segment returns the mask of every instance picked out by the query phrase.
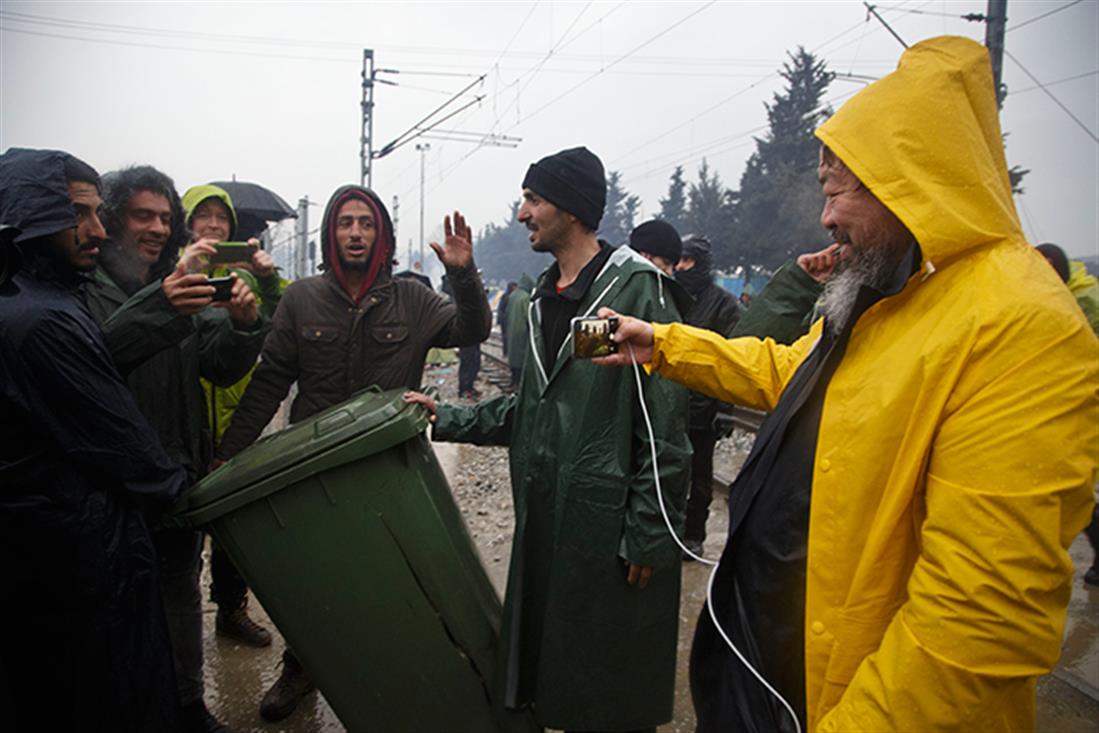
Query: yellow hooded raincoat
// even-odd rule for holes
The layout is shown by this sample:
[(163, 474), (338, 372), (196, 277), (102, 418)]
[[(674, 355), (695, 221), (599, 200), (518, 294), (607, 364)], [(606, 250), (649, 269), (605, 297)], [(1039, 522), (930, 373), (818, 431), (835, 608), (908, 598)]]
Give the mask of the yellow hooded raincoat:
[[(1058, 658), (1073, 569), (1066, 547), (1089, 520), (1099, 447), (1099, 344), (1071, 295), (1022, 235), (1011, 194), (986, 48), (966, 39), (945, 36), (918, 44), (904, 54), (897, 70), (854, 97), (816, 133), (914, 234), (923, 254), (922, 266), (899, 294), (876, 303), (860, 317), (825, 396), (813, 471), (806, 582), (805, 653), (808, 727), (814, 731), (1031, 730), (1034, 725), (1035, 678), (1051, 669)], [(657, 325), (652, 369), (721, 399), (770, 410), (821, 333), (820, 323), (790, 347), (748, 338), (729, 341), (679, 325)]]

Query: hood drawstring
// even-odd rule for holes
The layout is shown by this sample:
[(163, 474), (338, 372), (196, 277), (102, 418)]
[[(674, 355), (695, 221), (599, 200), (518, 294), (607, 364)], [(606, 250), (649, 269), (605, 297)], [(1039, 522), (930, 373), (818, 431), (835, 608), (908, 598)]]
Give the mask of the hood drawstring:
[(538, 353), (537, 344), (535, 337), (535, 329), (533, 317), (534, 310), (537, 304), (537, 301), (532, 300), (528, 307), (528, 333), (535, 362), (544, 385), (548, 385), (548, 378), (541, 360)]
[(921, 282), (925, 281), (935, 273), (936, 269), (932, 261), (928, 259), (925, 262), (925, 269), (926, 271), (924, 275), (921, 279)]

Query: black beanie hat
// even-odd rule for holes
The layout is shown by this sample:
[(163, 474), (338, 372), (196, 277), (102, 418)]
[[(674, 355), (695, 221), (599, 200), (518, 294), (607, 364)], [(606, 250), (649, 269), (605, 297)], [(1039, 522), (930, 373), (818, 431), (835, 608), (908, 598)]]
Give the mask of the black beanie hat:
[(606, 185), (604, 169), (600, 159), (583, 146), (564, 150), (544, 158), (530, 166), (523, 180), (522, 187), (531, 190), (559, 208), (575, 216), (586, 226), (592, 230), (596, 230), (603, 215), (606, 201)]
[(630, 234), (629, 241), (630, 247), (636, 251), (662, 257), (674, 265), (680, 258), (683, 246), (680, 236), (675, 228), (670, 224), (661, 220), (651, 220), (636, 227)]

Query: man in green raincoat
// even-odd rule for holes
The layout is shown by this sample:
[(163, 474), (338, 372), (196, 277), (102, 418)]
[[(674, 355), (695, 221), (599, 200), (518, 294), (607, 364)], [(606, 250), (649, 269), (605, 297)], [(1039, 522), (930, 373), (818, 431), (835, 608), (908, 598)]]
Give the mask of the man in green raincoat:
[[(569, 731), (648, 731), (672, 718), (680, 583), (680, 551), (667, 526), (681, 532), (690, 461), (686, 391), (663, 379), (626, 369), (605, 370), (572, 355), (571, 318), (595, 314), (598, 307), (635, 308), (652, 316), (679, 320), (683, 290), (629, 247), (613, 248), (595, 236), (605, 205), (605, 180), (602, 162), (586, 148), (573, 148), (542, 159), (527, 170), (519, 219), (529, 230), (533, 250), (550, 252), (556, 261), (540, 278), (527, 313), (531, 332), (518, 391), (470, 406), (437, 406), (434, 439), (509, 447), (516, 520), (502, 631), (502, 684), (507, 707), (531, 706), (539, 725)], [(432, 400), (411, 392), (406, 398), (436, 409)], [(648, 429), (639, 398), (644, 400), (652, 427)], [(661, 510), (658, 489), (667, 511), (667, 521)]]

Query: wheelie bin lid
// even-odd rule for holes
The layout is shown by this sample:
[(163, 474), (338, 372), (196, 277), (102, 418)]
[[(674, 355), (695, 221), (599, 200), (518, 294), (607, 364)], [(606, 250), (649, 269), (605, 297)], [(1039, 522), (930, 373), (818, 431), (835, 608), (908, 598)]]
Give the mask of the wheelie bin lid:
[(203, 524), (315, 473), (375, 454), (406, 441), (424, 431), (429, 424), (427, 410), (402, 400), (403, 388), (386, 391), (370, 388), (287, 429), (262, 438), (197, 484), (181, 498), (172, 511), (170, 523), (187, 526)]

